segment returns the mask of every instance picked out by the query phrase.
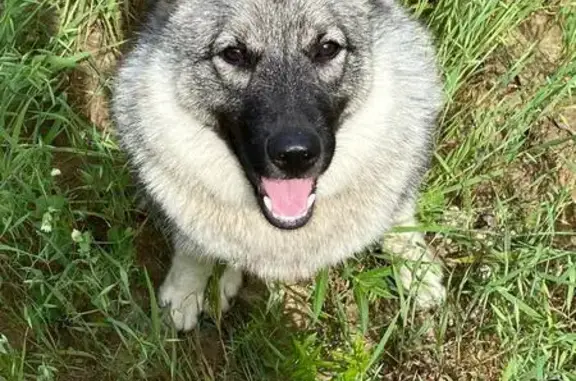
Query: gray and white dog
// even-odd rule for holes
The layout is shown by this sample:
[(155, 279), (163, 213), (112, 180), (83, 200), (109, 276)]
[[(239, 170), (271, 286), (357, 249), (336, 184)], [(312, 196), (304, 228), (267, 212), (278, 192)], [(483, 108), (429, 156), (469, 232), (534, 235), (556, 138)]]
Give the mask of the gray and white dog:
[[(318, 269), (338, 263), (367, 247), (395, 225), (414, 225), (415, 203), (421, 179), (429, 164), (435, 120), (442, 105), (441, 86), (435, 62), (435, 54), (427, 31), (393, 0), (167, 0), (157, 4), (131, 52), (121, 66), (114, 88), (113, 113), (118, 129), (120, 142), (146, 191), (167, 216), (174, 230), (172, 266), (159, 292), (160, 302), (169, 307), (176, 329), (188, 330), (195, 326), (203, 305), (204, 291), (215, 261), (223, 260), (228, 264), (220, 282), (223, 309), (239, 289), (243, 270), (268, 280), (294, 281), (312, 276)], [(410, 287), (416, 278), (420, 286), (414, 298), (422, 308), (435, 305), (446, 297), (439, 265), (420, 266), (435, 263), (418, 232), (391, 234), (388, 247), (401, 258), (419, 262), (419, 266), (404, 265), (399, 272), (404, 287)]]

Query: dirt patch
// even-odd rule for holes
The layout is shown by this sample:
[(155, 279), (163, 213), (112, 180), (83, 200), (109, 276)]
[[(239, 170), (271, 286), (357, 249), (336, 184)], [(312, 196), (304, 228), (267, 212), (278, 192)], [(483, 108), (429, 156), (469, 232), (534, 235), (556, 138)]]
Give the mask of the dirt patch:
[(482, 329), (485, 321), (490, 321), (490, 313), (477, 306), (463, 313), (470, 301), (460, 300), (458, 303), (460, 307), (453, 305), (453, 312), (449, 312), (441, 319), (426, 313), (419, 314), (413, 321), (403, 325), (406, 330), (399, 342), (390, 346), (389, 355), (386, 361), (389, 365), (382, 371), (382, 380), (398, 380), (471, 381), (475, 380), (490, 381), (500, 379), (502, 368), (508, 353), (497, 336), (491, 333), (485, 333)]
[(100, 129), (106, 131), (111, 128), (109, 105), (110, 80), (115, 72), (124, 43), (130, 40), (139, 27), (147, 9), (145, 0), (122, 1), (122, 10), (120, 26), (120, 31), (108, 31), (102, 20), (97, 20), (88, 26), (79, 40), (83, 41), (81, 51), (90, 53), (90, 58), (82, 62), (69, 76), (69, 91), (71, 103), (96, 126)]
[[(567, 191), (571, 194), (571, 202), (563, 206), (564, 210), (558, 220), (560, 226), (575, 228), (571, 215), (576, 201), (576, 137), (576, 100), (568, 96), (563, 99), (551, 101), (552, 105), (542, 111), (531, 125), (526, 126), (524, 148), (527, 152), (510, 163), (501, 163), (506, 166), (503, 181), (493, 184), (480, 184), (475, 191), (476, 201), (485, 206), (491, 203), (491, 199), (502, 190), (511, 197), (519, 198), (517, 204), (523, 206), (519, 213), (526, 218), (537, 212), (544, 202), (548, 202), (549, 192), (560, 193)], [(477, 101), (484, 103), (496, 99), (512, 113), (540, 95), (535, 95), (548, 83), (550, 76), (555, 75), (559, 68), (569, 59), (571, 52), (566, 51), (563, 41), (563, 33), (558, 16), (541, 10), (519, 26), (486, 63), (486, 70), (480, 82), (484, 83), (484, 90), (477, 85), (472, 95), (477, 97), (485, 90), (500, 86), (497, 82), (530, 51), (519, 74), (504, 87), (488, 98), (484, 97)], [(501, 138), (507, 141), (509, 131), (501, 131)], [(497, 122), (504, 124), (504, 119)], [(488, 199), (484, 196), (492, 194)]]
[(91, 57), (87, 60), (83, 61), (70, 75), (70, 83), (69, 87), (72, 104), (78, 109), (95, 125), (103, 130), (109, 129), (110, 125), (109, 106), (107, 94), (106, 80), (112, 73), (116, 65), (116, 58), (114, 50), (109, 46), (104, 27), (97, 22), (89, 27), (82, 50), (90, 53)]
[(284, 297), (284, 312), (295, 329), (306, 329), (310, 321), (309, 317), (310, 297), (306, 282), (296, 283), (298, 284), (287, 285), (283, 285)]
[[(447, 342), (439, 349), (431, 343), (423, 343), (421, 348), (416, 353), (409, 353), (407, 357), (403, 358), (401, 366), (390, 372), (384, 372), (383, 380), (395, 380), (466, 381), (480, 380), (485, 381), (499, 380), (502, 366), (502, 354), (497, 338), (491, 337), (486, 337), (481, 339), (455, 340)], [(436, 360), (440, 354), (441, 360)]]
[(136, 256), (137, 263), (140, 267), (145, 268), (153, 283), (154, 287), (159, 287), (167, 272), (171, 261), (171, 248), (166, 236), (162, 233), (160, 229), (155, 226), (152, 217), (142, 214), (138, 218), (138, 233), (135, 238)]

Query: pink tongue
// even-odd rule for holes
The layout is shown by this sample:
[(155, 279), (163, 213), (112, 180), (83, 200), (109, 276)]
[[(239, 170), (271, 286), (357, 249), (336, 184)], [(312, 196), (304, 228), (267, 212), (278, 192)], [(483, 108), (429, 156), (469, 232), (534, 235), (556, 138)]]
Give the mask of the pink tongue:
[(272, 206), (272, 211), (275, 215), (283, 217), (297, 217), (305, 214), (308, 207), (307, 203), (313, 187), (313, 179), (293, 179), (283, 180), (262, 178), (262, 184), (266, 195), (270, 198)]

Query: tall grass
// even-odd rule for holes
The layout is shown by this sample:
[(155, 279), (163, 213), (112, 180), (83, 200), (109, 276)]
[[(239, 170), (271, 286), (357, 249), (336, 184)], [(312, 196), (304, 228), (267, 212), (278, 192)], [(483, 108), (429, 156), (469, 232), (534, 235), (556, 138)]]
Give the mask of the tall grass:
[[(393, 283), (396, 269), (383, 249), (377, 246), (338, 268), (320, 273), (315, 282), (297, 287), (249, 287), (222, 321), (206, 317), (195, 332), (179, 337), (164, 321), (154, 297), (166, 250), (143, 212), (137, 210), (129, 171), (111, 133), (96, 126), (78, 105), (75, 75), (81, 72), (99, 76), (97, 83), (107, 85), (111, 73), (99, 71), (94, 50), (86, 47), (97, 32), (102, 50), (117, 53), (126, 37), (129, 4), (116, 0), (5, 0), (0, 18), (0, 221), (0, 380), (93, 380), (165, 379), (186, 380), (418, 380), (431, 379), (576, 380), (576, 314), (575, 310), (576, 264), (574, 223), (574, 90), (576, 86), (576, 9), (572, 1), (519, 0), (515, 1), (477, 0), (404, 1), (434, 32), (444, 76), (447, 104), (439, 122), (438, 148), (420, 200), (421, 229), (428, 231), (432, 247), (444, 256), (449, 277), (449, 302), (429, 317), (418, 316)], [(539, 39), (557, 31), (558, 55), (545, 61)], [(547, 20), (542, 35), (521, 39), (537, 17)]]

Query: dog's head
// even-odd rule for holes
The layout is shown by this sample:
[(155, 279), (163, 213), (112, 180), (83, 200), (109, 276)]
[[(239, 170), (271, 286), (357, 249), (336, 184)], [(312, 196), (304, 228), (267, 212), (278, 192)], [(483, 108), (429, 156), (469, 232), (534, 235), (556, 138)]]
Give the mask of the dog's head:
[(177, 74), (177, 88), (179, 103), (189, 111), (203, 116), (209, 127), (229, 144), (251, 184), (263, 214), (273, 226), (285, 229), (297, 228), (306, 224), (313, 213), (316, 181), (330, 165), (336, 145), (336, 131), (349, 110), (359, 104), (370, 82), (371, 29), (370, 16), (376, 6), (367, 0), (336, 1), (324, 0), (173, 0), (162, 30), (162, 45), (171, 55)]

